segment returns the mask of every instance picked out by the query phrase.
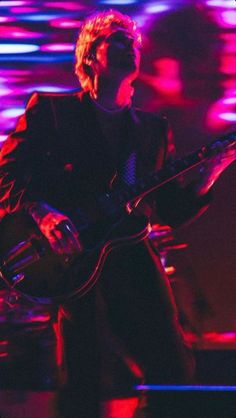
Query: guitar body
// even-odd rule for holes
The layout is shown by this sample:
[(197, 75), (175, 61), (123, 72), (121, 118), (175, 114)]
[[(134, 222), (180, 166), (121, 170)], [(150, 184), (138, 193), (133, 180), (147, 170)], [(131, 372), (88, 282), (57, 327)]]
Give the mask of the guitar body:
[(106, 258), (110, 251), (119, 246), (134, 244), (146, 238), (149, 232), (148, 218), (124, 214), (112, 219), (108, 218), (81, 231), (79, 235), (84, 249), (82, 253), (69, 257), (54, 253), (46, 239), (42, 235), (31, 217), (24, 212), (18, 212), (5, 216), (0, 226), (1, 281), (1, 285), (13, 288), (33, 300), (43, 303), (59, 302), (71, 297), (81, 297), (92, 288), (99, 276)]

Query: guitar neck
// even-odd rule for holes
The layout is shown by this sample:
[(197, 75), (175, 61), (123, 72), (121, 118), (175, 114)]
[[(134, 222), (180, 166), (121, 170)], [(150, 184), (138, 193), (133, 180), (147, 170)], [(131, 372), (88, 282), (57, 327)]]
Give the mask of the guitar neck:
[(116, 189), (102, 196), (99, 200), (99, 202), (105, 211), (111, 212), (118, 208), (123, 208), (130, 202), (143, 197), (161, 186), (201, 164), (212, 156), (223, 152), (224, 148), (233, 147), (236, 143), (236, 131), (232, 133), (225, 135), (217, 140), (182, 158), (177, 159), (167, 164), (160, 170), (156, 172), (148, 174), (147, 175), (136, 180), (135, 184), (122, 186), (122, 188)]

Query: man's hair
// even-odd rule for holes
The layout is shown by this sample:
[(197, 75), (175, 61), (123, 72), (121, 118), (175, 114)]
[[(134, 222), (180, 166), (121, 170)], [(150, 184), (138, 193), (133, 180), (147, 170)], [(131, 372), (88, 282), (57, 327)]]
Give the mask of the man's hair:
[(75, 64), (75, 72), (80, 82), (82, 88), (86, 91), (90, 91), (92, 81), (86, 69), (86, 60), (90, 60), (92, 56), (96, 54), (96, 48), (105, 36), (109, 35), (109, 32), (116, 28), (122, 28), (129, 31), (140, 44), (141, 42), (141, 34), (137, 29), (136, 23), (127, 15), (125, 15), (115, 10), (109, 9), (111, 10), (102, 11), (95, 13), (86, 18), (81, 27), (79, 35), (77, 40), (75, 54), (76, 61)]

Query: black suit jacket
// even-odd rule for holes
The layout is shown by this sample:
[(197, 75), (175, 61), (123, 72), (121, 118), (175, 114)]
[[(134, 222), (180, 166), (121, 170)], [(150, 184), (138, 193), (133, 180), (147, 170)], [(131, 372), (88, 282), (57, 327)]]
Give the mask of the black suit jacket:
[[(19, 120), (15, 131), (9, 137), (3, 146), (0, 155), (0, 218), (34, 201), (46, 201), (49, 205), (70, 215), (74, 212), (75, 208), (80, 208), (89, 213), (94, 210), (94, 198), (106, 192), (115, 173), (122, 165), (132, 148), (137, 152), (137, 176), (160, 169), (170, 155), (172, 144), (168, 144), (167, 137), (167, 121), (153, 113), (144, 112), (133, 108), (127, 110), (124, 116), (122, 129), (123, 135), (122, 144), (120, 152), (120, 166), (115, 166), (109, 153), (92, 104), (87, 94), (75, 92), (68, 94), (33, 94), (28, 103), (25, 113)], [(178, 225), (197, 214), (200, 209), (208, 203), (208, 197), (200, 199), (195, 197), (193, 186), (183, 189), (172, 182), (155, 192), (150, 200), (155, 201), (155, 208), (159, 220), (174, 226)]]

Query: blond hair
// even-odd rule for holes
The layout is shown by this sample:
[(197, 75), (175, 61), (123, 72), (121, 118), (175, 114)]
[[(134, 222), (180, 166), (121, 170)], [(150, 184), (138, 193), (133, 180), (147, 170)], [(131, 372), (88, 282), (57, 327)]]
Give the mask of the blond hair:
[(80, 82), (82, 88), (86, 91), (90, 91), (92, 87), (92, 81), (88, 73), (85, 69), (85, 65), (86, 59), (90, 59), (92, 55), (96, 53), (96, 47), (103, 38), (114, 28), (120, 28), (127, 29), (141, 45), (141, 35), (137, 28), (136, 22), (135, 22), (127, 15), (125, 15), (115, 10), (109, 10), (95, 13), (86, 19), (82, 25), (80, 31), (76, 44), (75, 56), (76, 60), (75, 65), (75, 72)]

